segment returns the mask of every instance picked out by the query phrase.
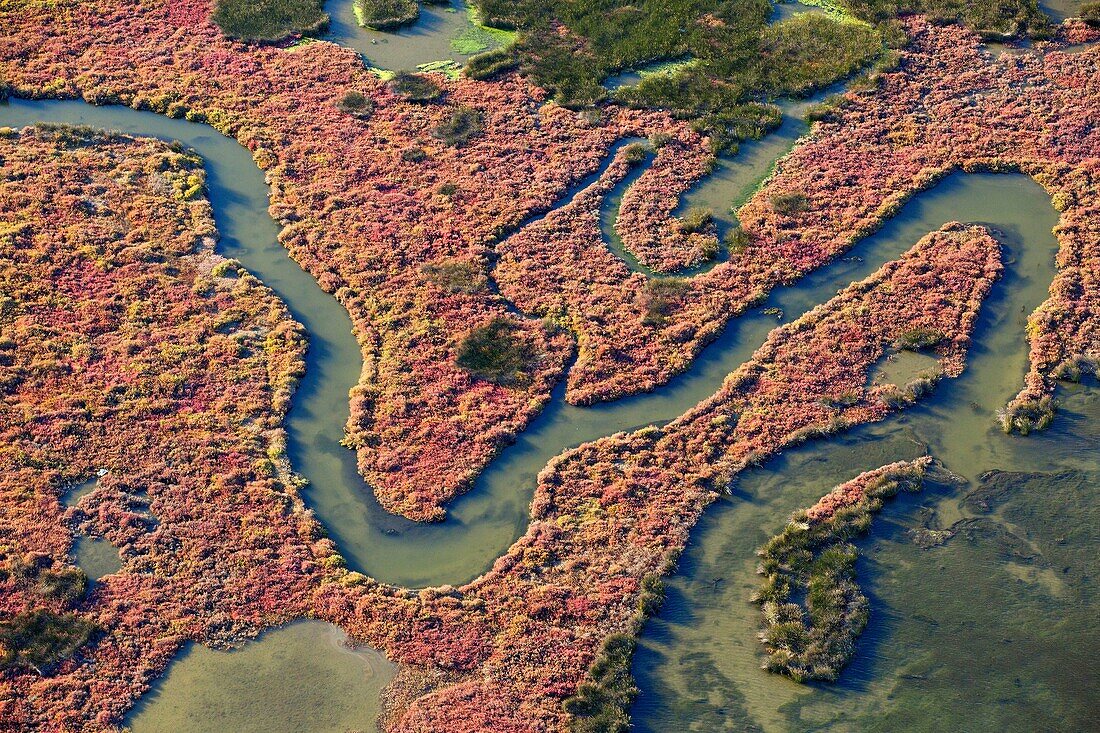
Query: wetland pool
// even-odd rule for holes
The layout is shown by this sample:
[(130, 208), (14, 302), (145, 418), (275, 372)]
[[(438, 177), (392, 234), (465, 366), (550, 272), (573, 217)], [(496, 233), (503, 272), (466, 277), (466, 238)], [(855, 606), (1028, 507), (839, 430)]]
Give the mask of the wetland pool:
[[(243, 147), (204, 126), (119, 107), (92, 107), (81, 102), (12, 102), (0, 106), (0, 124), (18, 126), (40, 120), (87, 125), (183, 141), (207, 161), (209, 194), (221, 236), (218, 252), (237, 259), (280, 295), (311, 334), (307, 370), (288, 415), (291, 463), (312, 482), (303, 494), (352, 566), (386, 582), (414, 586), (465, 581), (483, 572), (525, 528), (536, 473), (561, 450), (608, 434), (674, 418), (718, 389), (724, 376), (749, 357), (771, 328), (806, 311), (905, 251), (923, 235), (954, 219), (988, 223), (1005, 233), (1007, 273), (985, 308), (967, 374), (941, 384), (931, 400), (891, 420), (787, 453), (739, 480), (732, 499), (715, 505), (697, 528), (678, 574), (669, 580), (669, 602), (645, 632), (634, 669), (643, 693), (633, 712), (638, 730), (734, 730), (865, 729), (868, 720), (890, 714), (897, 730), (925, 730), (934, 704), (956, 717), (969, 709), (951, 701), (979, 700), (1010, 716), (1015, 707), (1001, 701), (1019, 678), (1057, 703), (1066, 703), (1052, 664), (963, 681), (953, 659), (965, 652), (986, 663), (999, 658), (989, 646), (1021, 634), (1020, 650), (1087, 647), (1087, 624), (1036, 637), (1052, 573), (1060, 573), (1074, 613), (1079, 613), (1080, 578), (1090, 557), (1062, 563), (1036, 538), (1043, 557), (1031, 563), (1002, 559), (1001, 544), (956, 537), (940, 547), (920, 551), (903, 537), (905, 524), (919, 521), (927, 504), (943, 522), (956, 515), (959, 497), (931, 492), (898, 502), (881, 513), (859, 572), (872, 603), (872, 621), (851, 669), (834, 687), (802, 687), (759, 671), (755, 609), (746, 600), (755, 582), (753, 552), (786, 516), (857, 473), (928, 449), (952, 470), (975, 481), (987, 469), (1048, 472), (1069, 467), (1096, 478), (1096, 440), (1075, 430), (1095, 422), (1095, 396), (1089, 389), (1074, 394), (1050, 432), (1025, 438), (1001, 436), (993, 423), (993, 411), (1018, 390), (1027, 361), (1022, 319), (1043, 298), (1052, 273), (1055, 213), (1041, 188), (1020, 175), (953, 175), (909, 202), (895, 218), (840, 259), (791, 287), (778, 290), (759, 308), (780, 308), (783, 319), (754, 310), (733, 321), (687, 372), (653, 393), (587, 409), (564, 404), (559, 386), (550, 405), (486, 471), (469, 494), (450, 505), (447, 522), (431, 525), (413, 523), (382, 511), (356, 472), (354, 454), (338, 444), (348, 413), (347, 390), (357, 381), (362, 362), (347, 314), (278, 245), (262, 176)], [(263, 711), (272, 692), (298, 672), (280, 661), (308, 649), (325, 650), (332, 627), (294, 625), (274, 630), (232, 654), (193, 646), (181, 655), (128, 722), (136, 732), (190, 728), (183, 699), (205, 699), (203, 715), (237, 729), (221, 706)], [(1042, 501), (1006, 500), (1000, 514), (1054, 515), (1063, 488), (1041, 492)], [(1020, 598), (1019, 622), (1004, 617), (999, 592), (1023, 582)], [(371, 707), (351, 714), (372, 722), (378, 695), (364, 682), (356, 701)], [(319, 717), (333, 701), (299, 693), (298, 707)], [(303, 727), (283, 716), (264, 730), (329, 730), (325, 725)], [(383, 665), (357, 664), (358, 672), (381, 684), (388, 674)], [(917, 607), (944, 630), (937, 635), (913, 619)], [(960, 641), (948, 632), (977, 625), (989, 631)], [(218, 694), (228, 673), (244, 680), (232, 693)], [(1026, 518), (1013, 520), (1012, 534), (1028, 533)], [(728, 196), (701, 185), (692, 195)], [(755, 181), (771, 168), (764, 154)], [(1083, 674), (1096, 654), (1078, 661)], [(312, 661), (329, 664), (327, 650)], [(225, 660), (242, 663), (231, 674)]]

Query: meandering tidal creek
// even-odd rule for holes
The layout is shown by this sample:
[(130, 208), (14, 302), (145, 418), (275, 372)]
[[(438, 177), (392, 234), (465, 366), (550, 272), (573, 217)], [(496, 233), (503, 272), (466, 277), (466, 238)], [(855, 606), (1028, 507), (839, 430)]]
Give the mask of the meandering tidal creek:
[[(1022, 175), (952, 175), (906, 205), (895, 218), (844, 256), (731, 323), (684, 374), (652, 393), (589, 408), (569, 406), (559, 386), (549, 407), (490, 465), (469, 493), (451, 504), (446, 522), (422, 525), (383, 512), (356, 471), (354, 454), (339, 444), (348, 414), (348, 390), (357, 382), (363, 361), (346, 312), (289, 258), (267, 213), (267, 188), (247, 149), (207, 127), (121, 107), (13, 100), (0, 108), (0, 125), (20, 126), (38, 121), (79, 124), (180, 141), (204, 157), (222, 254), (237, 259), (279, 295), (311, 335), (307, 369), (288, 415), (289, 455), (295, 469), (311, 481), (303, 495), (352, 567), (385, 582), (411, 586), (466, 582), (485, 571), (525, 529), (536, 475), (554, 455), (588, 440), (674, 418), (717, 390), (725, 376), (750, 357), (772, 328), (803, 313), (910, 248), (923, 235), (954, 219), (992, 226), (1005, 248), (1006, 272), (983, 307), (965, 375), (940, 383), (932, 397), (888, 420), (794, 449), (739, 478), (729, 498), (713, 506), (696, 529), (660, 613), (646, 627), (634, 668), (642, 693), (632, 712), (638, 731), (749, 731), (1018, 731), (1095, 729), (1094, 699), (1100, 644), (1095, 628), (1098, 515), (1091, 493), (1100, 478), (1100, 393), (1085, 386), (1068, 389), (1052, 429), (1026, 437), (1001, 434), (994, 413), (1019, 390), (1026, 367), (1025, 317), (1043, 300), (1054, 272), (1056, 214), (1043, 190)], [(837, 685), (803, 686), (761, 671), (757, 608), (748, 601), (757, 581), (755, 549), (782, 527), (787, 516), (861, 471), (928, 452), (969, 482), (964, 486), (933, 486), (887, 505), (862, 547), (859, 578), (871, 602), (871, 620), (854, 660)], [(300, 622), (271, 631), (234, 653), (189, 646), (127, 721), (134, 731), (329, 731), (373, 728), (380, 689), (392, 678), (394, 667), (374, 650), (348, 650), (339, 631), (321, 622)], [(805, 129), (793, 114), (776, 134), (746, 146), (685, 198), (725, 213), (753, 187)], [(609, 196), (604, 218), (609, 246), (618, 196)], [(86, 560), (110, 571), (101, 556)]]

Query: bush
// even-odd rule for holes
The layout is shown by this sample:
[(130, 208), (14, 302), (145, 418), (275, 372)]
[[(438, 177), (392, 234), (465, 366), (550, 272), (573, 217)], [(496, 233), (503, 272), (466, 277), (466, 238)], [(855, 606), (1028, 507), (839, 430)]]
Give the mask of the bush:
[(629, 729), (629, 708), (638, 694), (631, 672), (632, 659), (636, 649), (636, 642), (633, 637), (622, 634), (613, 634), (605, 640), (595, 661), (588, 672), (589, 681), (580, 685), (576, 695), (563, 701), (563, 709), (573, 717), (570, 721), (570, 730), (576, 733), (627, 733)]
[(481, 378), (500, 384), (510, 384), (524, 381), (535, 357), (533, 349), (517, 332), (519, 327), (506, 317), (495, 317), (488, 324), (474, 329), (462, 340), (457, 351), (456, 362), (459, 367)]
[(419, 16), (419, 6), (416, 0), (354, 0), (353, 8), (358, 22), (361, 26), (381, 30), (394, 30), (402, 26), (415, 22)]
[(402, 160), (408, 162), (420, 162), (424, 160), (428, 157), (426, 152), (421, 147), (410, 147), (402, 152), (401, 157)]
[(680, 228), (683, 233), (688, 234), (695, 233), (703, 231), (713, 224), (714, 218), (713, 210), (703, 207), (691, 207), (681, 219)]
[(443, 261), (439, 263), (426, 265), (421, 270), (427, 279), (441, 288), (451, 293), (465, 293), (470, 294), (483, 291), (487, 288), (488, 282), (481, 266), (476, 261), (453, 259)]
[(479, 80), (485, 80), (497, 74), (514, 69), (519, 65), (519, 58), (509, 48), (498, 48), (475, 55), (468, 59), (464, 71), (468, 77)]
[(59, 614), (42, 609), (20, 613), (0, 622), (0, 671), (25, 667), (41, 672), (70, 657), (89, 640), (95, 629), (93, 624), (74, 614)]
[(277, 42), (296, 34), (315, 35), (326, 30), (330, 18), (323, 10), (323, 0), (217, 0), (211, 18), (227, 36), (247, 41), (268, 42)]
[(643, 318), (643, 324), (651, 326), (660, 326), (666, 321), (668, 316), (678, 304), (685, 293), (690, 290), (690, 285), (686, 280), (679, 278), (659, 278), (649, 280), (646, 284), (646, 312)]
[(623, 153), (623, 158), (626, 163), (633, 166), (642, 162), (646, 159), (648, 152), (645, 146), (640, 143), (631, 143), (624, 148)]
[(740, 226), (732, 226), (726, 233), (724, 237), (724, 241), (727, 251), (731, 253), (739, 253), (744, 251), (750, 245), (752, 240), (750, 235)]
[(1100, 26), (1100, 2), (1086, 2), (1081, 5), (1080, 12), (1080, 17), (1091, 26), (1097, 27)]
[(777, 213), (784, 215), (792, 215), (809, 210), (809, 200), (803, 193), (797, 192), (790, 192), (771, 196), (769, 202), (773, 210)]
[(894, 342), (894, 348), (903, 350), (916, 351), (935, 346), (943, 341), (946, 337), (944, 333), (938, 330), (923, 328), (916, 328), (903, 331)]
[(453, 147), (460, 147), (482, 132), (484, 126), (482, 112), (474, 108), (463, 106), (455, 109), (449, 118), (440, 123), (433, 131), (433, 135)]
[(365, 118), (370, 116), (374, 109), (374, 103), (362, 93), (354, 90), (348, 90), (337, 104), (338, 109), (342, 111), (353, 115), (360, 118)]
[(442, 95), (442, 90), (439, 85), (430, 78), (424, 75), (401, 71), (396, 73), (389, 83), (390, 90), (408, 101), (425, 103), (438, 100)]

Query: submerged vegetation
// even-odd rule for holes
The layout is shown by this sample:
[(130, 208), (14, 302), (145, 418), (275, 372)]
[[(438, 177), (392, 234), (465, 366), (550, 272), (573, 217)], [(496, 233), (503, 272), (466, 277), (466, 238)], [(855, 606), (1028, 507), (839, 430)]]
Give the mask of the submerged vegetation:
[(270, 42), (280, 41), (294, 35), (315, 35), (325, 30), (329, 23), (329, 15), (323, 11), (324, 0), (216, 0), (212, 18), (227, 36), (247, 41)]
[(855, 579), (855, 563), (859, 553), (850, 540), (868, 532), (874, 515), (881, 509), (885, 501), (901, 491), (917, 491), (932, 460), (927, 458), (909, 463), (896, 463), (864, 474), (836, 488), (808, 510), (797, 513), (783, 531), (767, 542), (758, 554), (762, 558), (758, 571), (764, 578), (753, 600), (761, 605), (765, 625), (760, 637), (768, 654), (764, 669), (786, 675), (799, 682), (814, 680), (834, 681), (854, 653), (855, 641), (868, 623), (868, 604)]

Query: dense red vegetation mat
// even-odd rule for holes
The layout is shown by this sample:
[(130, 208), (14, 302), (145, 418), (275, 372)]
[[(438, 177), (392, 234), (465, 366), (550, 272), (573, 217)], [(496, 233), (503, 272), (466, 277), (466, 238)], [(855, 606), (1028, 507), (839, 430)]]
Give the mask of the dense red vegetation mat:
[[(983, 230), (954, 226), (932, 235), (899, 260), (773, 336), (714, 396), (669, 425), (595, 441), (555, 459), (540, 476), (529, 530), (485, 576), (461, 589), (401, 591), (349, 572), (297, 497), (281, 455), (280, 420), (301, 361), (303, 338), (274, 298), (247, 275), (222, 272), (206, 238), (213, 233), (196, 162), (160, 144), (26, 133), (3, 138), (0, 263), (15, 291), (0, 303), (4, 429), (0, 447), (5, 614), (37, 608), (74, 612), (97, 624), (91, 641), (44, 675), (25, 668), (0, 676), (0, 720), (11, 727), (111, 727), (186, 638), (216, 644), (302, 614), (333, 620), (403, 664), (386, 723), (389, 730), (554, 730), (568, 723), (560, 701), (574, 695), (606, 636), (637, 630), (646, 578), (669, 570), (700, 512), (738, 470), (795, 442), (884, 416), (915, 395), (867, 381), (875, 362), (915, 328), (934, 332), (945, 375), (959, 373), (978, 306), (999, 271), (997, 246)], [(724, 322), (769, 289), (822, 265), (895, 211), (904, 199), (954, 169), (1019, 169), (1039, 180), (1061, 211), (1059, 273), (1049, 300), (1029, 322), (1034, 367), (1013, 420), (1025, 425), (1056, 371), (1088, 365), (1098, 353), (1097, 52), (1030, 54), (993, 60), (962, 30), (911, 24), (913, 44), (876, 93), (850, 97), (839, 121), (821, 123), (741, 212), (749, 246), (685, 286), (656, 288), (609, 253), (587, 216), (628, 164), (616, 162), (583, 198), (510, 237), (508, 230), (563, 196), (569, 183), (595, 170), (615, 138), (661, 131), (672, 137), (624, 203), (628, 243), (645, 263), (667, 269), (692, 261), (697, 247), (669, 216), (679, 192), (704, 171), (703, 139), (663, 116), (609, 110), (601, 123), (549, 104), (520, 80), (446, 82), (442, 103), (406, 102), (365, 70), (354, 54), (316, 43), (293, 50), (237, 46), (221, 39), (199, 3), (109, 3), (3, 4), (2, 75), (15, 93), (30, 96), (81, 95), (205, 120), (249, 146), (273, 186), (272, 208), (291, 254), (351, 311), (366, 363), (348, 433), (386, 507), (429, 518), (540, 408), (578, 341), (568, 398), (582, 403), (656, 386), (683, 367)], [(512, 317), (520, 334), (541, 356), (526, 381), (502, 385), (475, 378), (454, 364), (456, 346), (472, 324)], [(65, 572), (72, 526), (106, 536), (120, 548), (125, 566), (82, 600), (43, 592), (47, 575)], [(488, 273), (492, 250), (503, 237), (495, 275), (508, 299), (563, 326), (514, 318), (491, 289), (445, 288), (423, 267), (459, 260)], [(484, 132), (456, 148), (432, 133), (462, 105), (484, 110)], [(66, 514), (58, 492), (106, 468), (95, 492)], [(348, 90), (359, 90), (375, 103), (370, 117), (338, 108)]]
[[(486, 575), (467, 587), (405, 592), (342, 569), (339, 556), (299, 500), (282, 456), (281, 416), (302, 361), (302, 336), (270, 292), (211, 252), (213, 231), (196, 161), (160, 143), (30, 129), (0, 138), (5, 308), (2, 495), (4, 612), (73, 611), (97, 626), (93, 640), (50, 670), (10, 669), (0, 679), (0, 718), (11, 727), (110, 727), (164, 666), (184, 639), (221, 643), (292, 617), (309, 614), (334, 621), (405, 665), (391, 693), (388, 726), (394, 730), (546, 730), (566, 724), (560, 701), (575, 692), (605, 635), (636, 626), (644, 577), (666, 571), (698, 513), (735, 470), (796, 440), (887, 414), (883, 386), (867, 387), (869, 371), (899, 335), (913, 328), (937, 328), (945, 372), (958, 373), (977, 308), (999, 270), (997, 246), (982, 230), (956, 227), (930, 237), (908, 255), (772, 337), (711, 399), (669, 426), (601, 440), (560, 457), (541, 475), (530, 529)], [(57, 598), (43, 591), (42, 577), (67, 570), (72, 527), (105, 537), (121, 550), (123, 570), (102, 580), (88, 597)], [(105, 470), (94, 491), (67, 512), (59, 501), (64, 488)]]
[[(1038, 177), (1067, 209), (1064, 251), (1079, 249), (1081, 212), (1089, 207), (1090, 158), (1098, 135), (1090, 126), (1095, 90), (1090, 84), (1094, 53), (1030, 55), (990, 60), (966, 30), (912, 27), (916, 42), (880, 92), (853, 99), (843, 129), (827, 124), (746, 207), (742, 217), (753, 244), (689, 285), (657, 294), (604, 246), (587, 206), (568, 206), (504, 243), (495, 273), (506, 296), (538, 320), (516, 319), (490, 287), (463, 287), (432, 277), (433, 267), (454, 263), (485, 273), (501, 236), (566, 194), (568, 185), (595, 170), (615, 139), (653, 133), (668, 140), (624, 202), (622, 235), (643, 262), (664, 271), (695, 262), (714, 245), (670, 216), (680, 193), (707, 171), (706, 140), (663, 115), (608, 108), (602, 121), (542, 102), (545, 94), (514, 78), (491, 82), (437, 80), (444, 92), (436, 103), (410, 103), (365, 69), (354, 52), (318, 42), (295, 48), (251, 47), (226, 40), (208, 20), (205, 2), (14, 2), (3, 6), (2, 78), (16, 95), (75, 96), (204, 120), (248, 146), (272, 183), (272, 213), (286, 225), (281, 238), (295, 258), (350, 310), (366, 364), (354, 396), (347, 443), (358, 450), (360, 467), (386, 508), (416, 519), (442, 518), (444, 502), (467, 487), (486, 462), (541, 409), (578, 343), (566, 399), (582, 404), (652, 389), (684, 369), (727, 320), (774, 287), (824, 263), (893, 211), (904, 198), (957, 166), (1019, 167)], [(455, 365), (456, 349), (471, 327), (509, 317), (534, 358), (525, 378), (502, 385), (477, 377)], [(440, 128), (462, 107), (482, 111), (484, 130), (460, 145)], [(1044, 344), (1037, 333), (1035, 343), (1042, 365), (1073, 347)], [(775, 193), (803, 192), (806, 205), (775, 210)], [(353, 110), (340, 103), (349, 91), (361, 92), (371, 104)], [(1045, 389), (1038, 370), (1029, 384), (1029, 398)], [(594, 191), (583, 200), (597, 204), (603, 193)], [(802, 181), (806, 164), (818, 172)], [(624, 165), (603, 178), (625, 175)], [(1073, 25), (1073, 38), (1089, 32)]]

